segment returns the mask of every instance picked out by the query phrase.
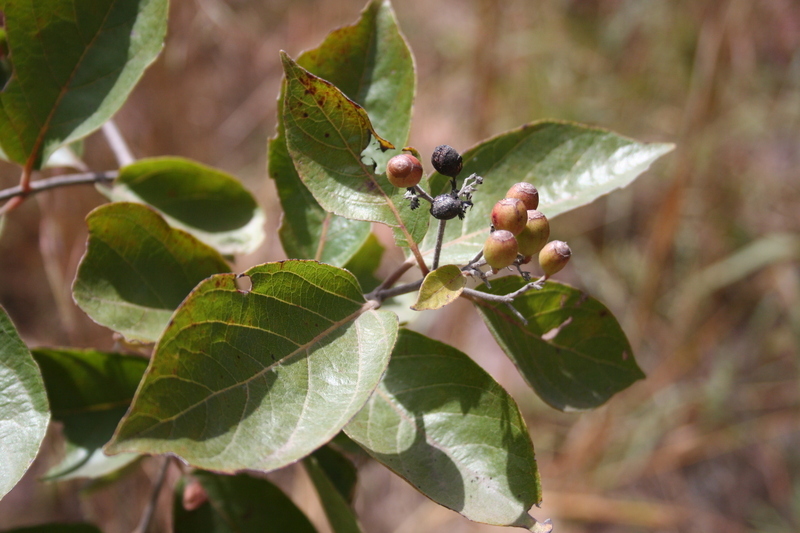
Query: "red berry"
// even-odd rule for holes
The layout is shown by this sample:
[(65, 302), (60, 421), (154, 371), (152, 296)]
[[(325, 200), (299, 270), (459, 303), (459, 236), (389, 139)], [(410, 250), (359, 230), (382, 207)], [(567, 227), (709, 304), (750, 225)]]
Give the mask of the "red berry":
[(546, 217), (540, 212), (536, 210), (527, 210), (527, 223), (524, 229), (516, 236), (519, 246), (519, 253), (524, 256), (524, 263), (528, 263), (532, 256), (540, 252), (549, 239), (550, 231), (549, 223)]
[(506, 230), (496, 230), (489, 235), (484, 245), (483, 252), (485, 259), (495, 272), (501, 269), (509, 266), (516, 260), (518, 252), (518, 247), (516, 239), (512, 233)]
[(497, 202), (492, 210), (491, 217), (492, 224), (496, 230), (506, 230), (515, 235), (519, 234), (523, 229), (527, 222), (527, 211), (523, 202), (516, 198), (506, 198)]
[(539, 254), (539, 263), (546, 277), (549, 277), (563, 269), (571, 257), (571, 251), (569, 247), (565, 242), (556, 240), (550, 242), (543, 248)]
[(539, 193), (535, 186), (526, 182), (520, 182), (512, 186), (508, 191), (505, 198), (516, 198), (520, 200), (524, 203), (527, 210), (534, 210), (538, 208), (539, 202)]
[(408, 188), (413, 187), (419, 183), (422, 177), (423, 171), (422, 165), (418, 159), (412, 155), (408, 154), (400, 154), (393, 157), (388, 161), (386, 169), (387, 177), (392, 185), (401, 188)]

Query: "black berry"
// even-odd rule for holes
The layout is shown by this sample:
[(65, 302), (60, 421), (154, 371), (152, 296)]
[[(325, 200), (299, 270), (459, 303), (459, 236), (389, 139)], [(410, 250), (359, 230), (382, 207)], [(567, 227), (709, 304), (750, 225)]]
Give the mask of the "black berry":
[(462, 169), (462, 157), (455, 149), (448, 145), (439, 145), (434, 151), (431, 158), (431, 162), (436, 171), (446, 176), (454, 178), (458, 176)]
[(431, 216), (441, 220), (449, 220), (457, 217), (463, 217), (465, 208), (462, 201), (450, 194), (446, 193), (440, 195), (435, 198), (430, 209)]

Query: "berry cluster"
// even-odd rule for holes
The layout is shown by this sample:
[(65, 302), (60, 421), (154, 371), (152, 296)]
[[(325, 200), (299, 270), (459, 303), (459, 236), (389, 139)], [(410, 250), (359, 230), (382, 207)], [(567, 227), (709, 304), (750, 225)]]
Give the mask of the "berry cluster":
[(492, 231), (484, 244), (483, 253), (485, 259), (495, 272), (514, 264), (518, 265), (527, 264), (535, 254), (539, 254), (539, 262), (546, 279), (561, 270), (567, 264), (572, 252), (564, 241), (548, 242), (550, 231), (549, 223), (545, 215), (538, 211), (539, 195), (536, 187), (529, 183), (521, 182), (511, 187), (504, 198), (496, 203), (491, 214)]
[[(491, 267), (493, 273), (513, 265), (519, 267), (530, 262), (534, 255), (538, 253), (539, 263), (544, 273), (540, 283), (564, 268), (571, 255), (571, 250), (564, 241), (548, 241), (550, 233), (549, 221), (538, 209), (539, 193), (533, 184), (522, 182), (511, 187), (504, 198), (496, 203), (491, 213), (491, 232), (484, 245), (482, 253), (485, 263)], [(418, 186), (424, 173), (418, 158), (410, 153), (404, 153), (389, 159), (386, 170), (387, 178), (394, 186), (408, 189), (405, 195), (410, 201), (411, 209), (419, 208), (419, 197), (429, 202), (431, 215), (443, 222), (458, 217), (463, 220), (468, 208), (473, 205), (471, 200), (476, 186), (483, 182), (483, 178), (475, 174), (470, 175), (458, 190), (456, 179), (463, 167), (462, 157), (455, 149), (447, 145), (436, 147), (430, 161), (440, 174), (450, 177), (452, 190), (433, 198)], [(485, 275), (475, 269), (481, 265), (474, 260), (466, 268), (479, 273), (485, 280)], [(434, 269), (438, 264), (438, 254), (441, 243), (437, 242)], [(521, 274), (529, 279), (531, 275), (520, 270)], [(416, 154), (415, 149), (405, 149)]]
[(463, 187), (459, 190), (456, 184), (456, 178), (461, 171), (463, 164), (461, 155), (453, 148), (447, 145), (440, 145), (434, 151), (431, 158), (432, 166), (441, 174), (451, 178), (451, 191), (433, 198), (419, 187), (423, 172), (421, 164), (418, 158), (411, 154), (405, 153), (392, 157), (387, 164), (386, 172), (389, 182), (398, 188), (407, 188), (406, 198), (410, 199), (410, 205), (412, 210), (419, 207), (419, 198), (422, 197), (431, 203), (430, 212), (433, 217), (442, 220), (449, 220), (457, 217), (463, 219), (468, 208), (472, 206), (471, 198), (474, 191), (474, 186), (482, 183), (482, 178), (476, 175), (472, 175), (466, 179)]

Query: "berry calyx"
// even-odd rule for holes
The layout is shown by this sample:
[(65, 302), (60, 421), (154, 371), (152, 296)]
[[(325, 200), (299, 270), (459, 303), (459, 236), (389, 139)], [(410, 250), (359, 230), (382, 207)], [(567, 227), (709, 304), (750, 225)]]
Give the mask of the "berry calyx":
[(391, 184), (400, 188), (408, 188), (416, 186), (421, 180), (423, 173), (423, 169), (419, 160), (411, 154), (400, 154), (391, 158), (388, 162), (386, 168), (387, 177)]
[(462, 157), (455, 149), (448, 145), (439, 145), (434, 151), (431, 158), (431, 162), (436, 171), (446, 176), (453, 178), (457, 177), (462, 169)]
[(516, 236), (519, 246), (519, 253), (524, 257), (522, 264), (528, 263), (533, 255), (538, 254), (546, 244), (549, 238), (550, 232), (549, 222), (544, 214), (536, 210), (527, 210), (527, 221), (526, 225), (520, 233)]
[(537, 210), (539, 203), (539, 193), (535, 186), (526, 182), (520, 182), (512, 186), (508, 191), (505, 198), (518, 198), (524, 203), (527, 210)]
[(506, 230), (515, 235), (519, 234), (524, 228), (527, 222), (527, 211), (523, 202), (516, 198), (504, 198), (496, 203), (491, 213), (491, 222), (495, 229), (500, 230)]
[(432, 216), (440, 220), (449, 220), (454, 218), (457, 216), (463, 218), (465, 208), (462, 201), (451, 194), (447, 193), (435, 197), (430, 209), (430, 212)]
[(544, 247), (539, 254), (539, 262), (546, 278), (550, 277), (564, 268), (571, 256), (571, 250), (565, 242), (556, 240), (548, 243)]
[(517, 257), (518, 251), (518, 246), (517, 241), (513, 234), (506, 230), (497, 230), (489, 234), (483, 249), (483, 254), (486, 261), (492, 268), (494, 272), (498, 271), (513, 264)]

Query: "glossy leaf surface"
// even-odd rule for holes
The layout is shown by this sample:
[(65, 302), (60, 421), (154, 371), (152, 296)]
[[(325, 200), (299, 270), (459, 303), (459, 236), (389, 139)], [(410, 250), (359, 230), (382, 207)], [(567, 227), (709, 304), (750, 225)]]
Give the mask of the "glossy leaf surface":
[(158, 343), (151, 363), (129, 412), (106, 451), (114, 452), (175, 453), (194, 466), (227, 472), (245, 469), (270, 471), (300, 459), (331, 439), (366, 402), (385, 370), (396, 335), (397, 317), (391, 313), (373, 310), (364, 299), (355, 277), (343, 269), (311, 261), (287, 261), (256, 266), (245, 273), (253, 284), (250, 292), (237, 291), (234, 274), (219, 274), (202, 282), (179, 308)]
[[(538, 188), (540, 197), (539, 210), (550, 219), (560, 214), (589, 203), (614, 190), (626, 186), (647, 169), (659, 157), (672, 150), (672, 144), (641, 143), (606, 130), (566, 122), (544, 121), (528, 124), (487, 140), (463, 153), (463, 168), (460, 179), (475, 173), (485, 178), (472, 199), (474, 204), (463, 221), (451, 220), (447, 225), (442, 253), (442, 262), (464, 264), (482, 249), (489, 230), (491, 210), (496, 202), (504, 197), (509, 188), (517, 182), (530, 182)], [(443, 193), (448, 186), (449, 178), (435, 173), (429, 181), (433, 194)], [(426, 236), (422, 249), (430, 256), (435, 243), (436, 235), (435, 227)]]
[(251, 193), (235, 177), (213, 168), (183, 158), (166, 157), (141, 160), (122, 168), (110, 191), (113, 200), (137, 202), (148, 204), (162, 213), (170, 224), (190, 233), (203, 242), (224, 254), (245, 253), (254, 251), (264, 238), (264, 215)]
[(282, 55), (286, 81), (283, 105), (283, 117), (288, 150), (300, 178), (325, 210), (347, 218), (383, 223), (395, 229), (395, 238), (400, 246), (415, 247), (427, 230), (429, 216), (423, 208), (412, 212), (404, 196), (405, 190), (391, 186), (384, 174), (375, 175), (375, 157), (362, 154), (373, 139), (384, 150), (395, 148), (376, 133), (365, 110), (328, 82), (306, 71), (285, 54)]
[(13, 324), (4, 309), (0, 307), (0, 447), (3, 456), (0, 462), (0, 499), (13, 488), (26, 471), (36, 456), (47, 429), (50, 416), (44, 385), (39, 369), (30, 352), (19, 336)]
[(93, 320), (122, 334), (129, 339), (153, 343), (165, 328), (173, 312), (200, 281), (215, 273), (228, 271), (229, 267), (220, 254), (182, 230), (171, 228), (158, 213), (146, 206), (134, 203), (118, 202), (100, 206), (87, 216), (89, 235), (87, 250), (81, 261), (73, 288), (73, 294), (77, 303)]
[[(319, 47), (301, 54), (297, 60), (298, 65), (335, 85), (348, 97), (366, 109), (377, 131), (397, 146), (403, 146), (407, 142), (415, 83), (413, 62), (410, 51), (398, 28), (393, 11), (388, 1), (374, 1), (369, 3), (355, 24), (338, 29), (331, 33)], [(342, 218), (325, 211), (301, 182), (288, 153), (282, 118), (279, 113), (278, 134), (269, 142), (269, 173), (276, 183), (284, 213), (279, 233), (285, 252), (291, 257), (316, 259), (339, 267), (349, 260), (369, 233), (369, 223)], [(283, 102), (283, 91), (278, 102)]]
[(104, 476), (134, 461), (139, 456), (135, 454), (122, 454), (110, 457), (103, 454), (102, 447), (110, 440), (117, 425), (125, 413), (148, 364), (147, 358), (111, 353), (106, 353), (90, 350), (54, 349), (34, 349), (33, 355), (40, 367), (50, 403), (53, 418), (63, 424), (63, 432), (66, 443), (66, 456), (59, 464), (51, 468), (46, 475), (47, 480), (61, 480), (82, 477), (96, 478)]
[[(513, 306), (529, 321), (526, 327), (505, 305), (476, 300), (476, 306), (498, 343), (515, 364), (525, 379), (545, 402), (560, 410), (581, 410), (597, 407), (644, 376), (634, 359), (631, 347), (617, 320), (602, 303), (574, 288), (549, 280), (542, 290), (532, 290), (514, 299)], [(521, 277), (509, 276), (492, 281), (492, 290), (487, 290), (484, 285), (479, 289), (494, 294), (508, 294), (522, 287), (526, 283)]]
[(9, 158), (21, 164), (31, 159), (33, 168), (39, 168), (58, 147), (85, 136), (98, 128), (120, 108), (145, 69), (160, 52), (165, 34), (168, 5), (167, 0), (51, 0), (44, 2), (5, 1), (3, 5), (9, 44), (14, 67), (12, 76), (0, 96), (0, 144)]
[(524, 422), (514, 401), (491, 377), (463, 353), (451, 347), (407, 330), (401, 330), (386, 376), (367, 404), (345, 429), (346, 433), (378, 460), (403, 477), (426, 496), (472, 520), (498, 525), (524, 525), (532, 523), (526, 511), (541, 499), (541, 489), (531, 440)]
[(277, 487), (267, 480), (255, 478), (245, 474), (226, 476), (196, 470), (192, 476), (201, 486), (208, 498), (204, 503), (196, 508), (187, 510), (183, 503), (183, 492), (186, 486), (185, 480), (176, 486), (173, 510), (173, 526), (175, 533), (317, 533), (315, 529), (300, 509)]
[(452, 265), (446, 265), (429, 273), (424, 279), (419, 291), (418, 298), (412, 309), (419, 311), (432, 310), (438, 309), (456, 300), (463, 291), (466, 284), (466, 280), (459, 267)]

